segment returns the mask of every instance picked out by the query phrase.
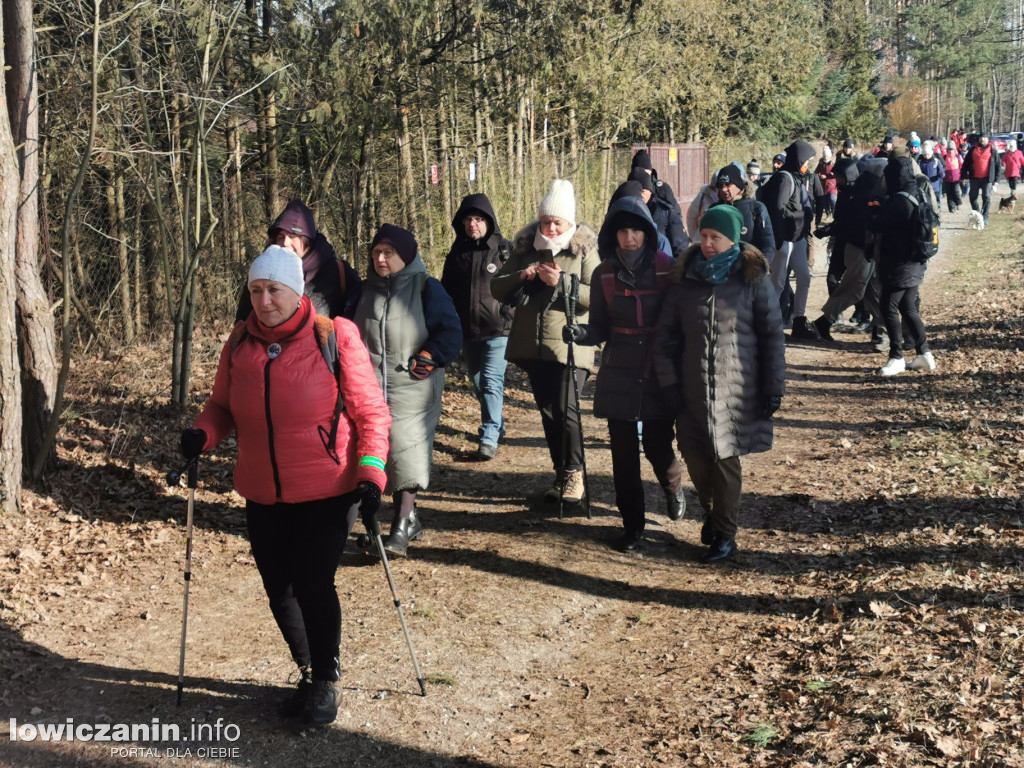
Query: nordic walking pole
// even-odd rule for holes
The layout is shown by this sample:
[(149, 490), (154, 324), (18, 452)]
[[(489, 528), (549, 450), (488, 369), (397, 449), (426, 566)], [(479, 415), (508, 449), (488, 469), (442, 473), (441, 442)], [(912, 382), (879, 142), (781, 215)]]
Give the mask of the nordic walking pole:
[(398, 596), (379, 528), (375, 523), (373, 536), (378, 552), (383, 564), (391, 593), (409, 649), (417, 680), (423, 697), (427, 695), (423, 676), (421, 672), (404, 615), (400, 599)]
[[(590, 504), (588, 474), (587, 470), (582, 422), (582, 411), (579, 394), (574, 356), (574, 342), (569, 342), (567, 348), (567, 374), (571, 380), (575, 403), (574, 407), (577, 419), (578, 436), (580, 447), (583, 478), (583, 504), (588, 520), (592, 517)], [(570, 276), (569, 289), (564, 286), (564, 272), (559, 278), (562, 290), (567, 324), (575, 325), (576, 317), (575, 310), (579, 284), (579, 277), (574, 274)], [(568, 425), (565, 423), (563, 434), (563, 462), (568, 449)], [(565, 406), (563, 410), (563, 417), (567, 419), (568, 415), (568, 385), (565, 392)], [(559, 515), (561, 519), (563, 501), (560, 501)], [(565, 487), (565, 480), (563, 480), (563, 494)]]
[(187, 485), (189, 489), (187, 512), (187, 530), (184, 581), (184, 590), (181, 639), (176, 704), (180, 708), (183, 700), (184, 675), (189, 595), (191, 576), (191, 558), (193, 535), (193, 520), (195, 493), (198, 483), (198, 457), (191, 460), (182, 470), (169, 472), (167, 476), (168, 484), (176, 486), (179, 482), (182, 475), (187, 471)]

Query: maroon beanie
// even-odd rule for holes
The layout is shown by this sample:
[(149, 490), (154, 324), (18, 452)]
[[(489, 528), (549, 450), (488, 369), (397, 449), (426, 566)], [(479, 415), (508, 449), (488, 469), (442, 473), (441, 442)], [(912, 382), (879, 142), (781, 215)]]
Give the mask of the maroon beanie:
[(287, 204), (286, 208), (270, 226), (268, 230), (269, 237), (272, 241), (276, 239), (276, 234), (279, 229), (295, 235), (306, 236), (310, 242), (316, 239), (317, 233), (313, 213), (301, 200), (293, 200)]
[(393, 247), (406, 265), (410, 264), (416, 257), (418, 250), (418, 244), (412, 233), (400, 227), (390, 224), (383, 224), (376, 233), (371, 244), (371, 252), (378, 244), (387, 243)]
[(648, 151), (644, 149), (639, 149), (632, 159), (632, 168), (641, 168), (649, 170), (653, 170), (653, 166)]

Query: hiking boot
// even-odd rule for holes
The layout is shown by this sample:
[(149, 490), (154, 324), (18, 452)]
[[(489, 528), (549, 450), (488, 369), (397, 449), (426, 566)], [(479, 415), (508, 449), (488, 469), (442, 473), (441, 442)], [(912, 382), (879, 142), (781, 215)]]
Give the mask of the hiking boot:
[(281, 718), (292, 718), (299, 717), (306, 708), (312, 692), (312, 681), (311, 667), (307, 665), (300, 665), (299, 670), (300, 676), (296, 690), (278, 705), (277, 711)]
[(335, 721), (342, 698), (342, 694), (338, 681), (320, 680), (313, 679), (311, 686), (311, 694), (302, 715), (301, 723), (305, 726), (325, 725)]
[(545, 501), (558, 502), (561, 496), (562, 484), (562, 470), (556, 470), (555, 478), (552, 486), (543, 493)]
[(910, 364), (905, 367), (909, 370), (913, 370), (918, 371), (922, 370), (927, 371), (934, 371), (937, 366), (933, 354), (929, 351), (918, 354)]
[(879, 331), (877, 333), (873, 334), (871, 342), (875, 350), (881, 352), (888, 352), (889, 348), (889, 339), (886, 333)]
[(890, 358), (887, 362), (878, 372), (881, 376), (887, 377), (897, 375), (905, 371), (906, 369), (906, 364), (904, 358)]
[(561, 497), (563, 502), (567, 504), (580, 504), (585, 494), (583, 472), (582, 470), (569, 470), (566, 472), (565, 485)]
[(794, 318), (791, 334), (791, 338), (797, 340), (816, 341), (821, 339), (814, 325), (810, 324), (804, 315)]
[(642, 547), (643, 535), (643, 530), (627, 530), (622, 537), (616, 540), (614, 547), (618, 550), (625, 553), (634, 553), (640, 551)]
[(670, 520), (677, 521), (681, 519), (684, 515), (686, 510), (686, 500), (684, 492), (681, 487), (677, 492), (674, 493), (667, 489), (664, 491), (666, 500), (666, 513)]
[(813, 322), (814, 327), (822, 340), (829, 342), (833, 342), (834, 340), (831, 334), (831, 328), (832, 324), (826, 316), (823, 315)]
[(737, 546), (734, 539), (729, 539), (719, 535), (716, 535), (708, 550), (702, 558), (704, 562), (709, 563), (721, 562), (734, 556), (738, 550)]
[(393, 523), (388, 537), (383, 547), (389, 554), (401, 557), (406, 555), (409, 543), (422, 537), (423, 528), (419, 517), (414, 507), (408, 518), (400, 519)]
[(478, 448), (477, 453), (477, 458), (484, 461), (489, 461), (495, 457), (497, 449), (497, 445), (486, 443), (481, 443)]

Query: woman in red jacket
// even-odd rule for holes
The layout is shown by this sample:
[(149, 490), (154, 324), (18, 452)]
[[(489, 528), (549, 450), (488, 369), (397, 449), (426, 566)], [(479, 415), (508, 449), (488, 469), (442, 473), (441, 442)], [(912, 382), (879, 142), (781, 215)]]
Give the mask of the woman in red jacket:
[[(360, 511), (370, 527), (384, 486), (390, 415), (359, 332), (349, 320), (318, 318), (308, 297), (304, 296), (302, 262), (293, 251), (272, 244), (251, 264), (248, 283), (254, 311), (237, 325), (222, 351), (211, 396), (193, 427), (182, 433), (182, 452), (189, 461), (237, 431), (238, 457), (234, 477), (235, 488), (245, 499), (250, 544), (276, 621), (301, 672), (297, 690), (278, 708), (283, 717), (299, 717), (305, 726), (333, 722), (341, 699), (339, 662), (341, 609), (333, 578), (344, 544)], [(329, 366), (331, 330), (338, 350), (335, 371)]]

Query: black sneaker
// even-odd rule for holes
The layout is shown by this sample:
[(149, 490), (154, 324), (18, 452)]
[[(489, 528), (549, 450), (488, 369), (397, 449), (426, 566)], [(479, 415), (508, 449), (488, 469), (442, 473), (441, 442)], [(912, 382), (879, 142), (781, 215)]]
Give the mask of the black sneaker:
[(313, 680), (310, 698), (302, 714), (302, 725), (307, 726), (325, 725), (335, 721), (342, 698), (341, 690), (337, 681)]
[(301, 716), (308, 704), (312, 691), (313, 683), (310, 666), (304, 665), (299, 667), (300, 677), (297, 687), (287, 698), (278, 705), (277, 712), (283, 718), (293, 718)]
[(642, 550), (643, 535), (643, 531), (626, 531), (622, 537), (616, 541), (615, 548), (620, 551), (626, 553), (634, 553)]
[(728, 539), (721, 536), (716, 536), (709, 549), (702, 558), (704, 562), (709, 563), (721, 562), (734, 556), (738, 550), (734, 539)]

